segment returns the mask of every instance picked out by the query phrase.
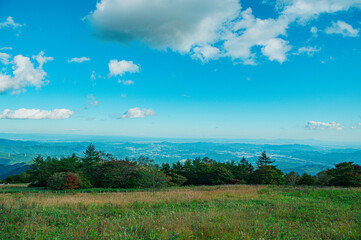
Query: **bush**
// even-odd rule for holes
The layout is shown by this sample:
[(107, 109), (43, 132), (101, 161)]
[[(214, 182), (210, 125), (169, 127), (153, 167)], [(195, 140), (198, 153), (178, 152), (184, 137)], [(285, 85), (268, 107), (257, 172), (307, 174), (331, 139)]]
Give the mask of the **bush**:
[(284, 176), (285, 180), (285, 182), (288, 186), (289, 185), (293, 186), (297, 184), (301, 178), (301, 176), (297, 173), (293, 171), (291, 171), (291, 172), (287, 174)]
[(182, 186), (187, 180), (187, 178), (178, 174), (174, 173), (170, 173), (168, 181), (169, 181), (169, 185), (172, 186)]
[(55, 173), (49, 178), (48, 182), (47, 187), (54, 190), (69, 190), (76, 189), (80, 188), (79, 182), (79, 178), (77, 174), (73, 173), (63, 172), (57, 172), (59, 173)]
[(156, 168), (151, 166), (147, 167), (140, 165), (139, 167), (138, 165), (136, 176), (137, 174), (137, 185), (142, 188), (152, 188), (154, 189), (166, 187), (168, 184), (168, 179), (166, 175), (161, 171)]
[(241, 180), (237, 179), (231, 179), (230, 182), (230, 184), (243, 184), (243, 182)]

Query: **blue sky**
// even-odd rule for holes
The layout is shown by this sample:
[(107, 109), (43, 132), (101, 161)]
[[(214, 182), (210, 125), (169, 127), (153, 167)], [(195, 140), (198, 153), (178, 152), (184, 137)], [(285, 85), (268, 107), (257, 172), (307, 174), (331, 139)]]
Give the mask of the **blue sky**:
[(42, 133), (166, 137), (225, 138), (269, 138), (312, 139), (347, 141), (361, 141), (361, 43), (360, 39), (361, 19), (361, 0), (288, 0), (266, 1), (206, 0), (120, 0), (82, 1), (0, 0), (0, 133)]

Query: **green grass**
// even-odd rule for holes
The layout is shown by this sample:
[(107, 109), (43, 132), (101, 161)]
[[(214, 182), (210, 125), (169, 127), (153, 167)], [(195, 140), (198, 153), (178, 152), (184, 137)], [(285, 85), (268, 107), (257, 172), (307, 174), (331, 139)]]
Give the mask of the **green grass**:
[(28, 191), (23, 193), (24, 188), (20, 187), (16, 193), (14, 186), (8, 189), (14, 189), (14, 193), (0, 193), (0, 239), (361, 239), (361, 189), (283, 187), (239, 186), (192, 187), (166, 189), (159, 192), (118, 192), (101, 192), (101, 190), (86, 193), (74, 192), (66, 192), (56, 193), (38, 189), (34, 192)]

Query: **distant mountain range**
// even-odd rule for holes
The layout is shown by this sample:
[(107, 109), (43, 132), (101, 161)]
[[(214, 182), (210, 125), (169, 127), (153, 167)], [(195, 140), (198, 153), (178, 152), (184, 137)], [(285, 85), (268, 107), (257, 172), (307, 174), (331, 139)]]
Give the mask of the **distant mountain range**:
[[(140, 139), (120, 140), (111, 139), (108, 142), (104, 139), (93, 142), (97, 149), (110, 153), (121, 159), (126, 157), (135, 158), (141, 155), (149, 156), (157, 163), (162, 163), (164, 162), (173, 163), (187, 159), (193, 159), (197, 157), (208, 157), (220, 161), (239, 160), (244, 157), (254, 164), (261, 152), (265, 151), (276, 161), (276, 165), (284, 172), (294, 171), (301, 174), (304, 173), (315, 174), (320, 171), (331, 167), (336, 163), (347, 161), (352, 161), (361, 165), (361, 149), (352, 147), (320, 146), (314, 145), (292, 144), (235, 143), (229, 142), (205, 142), (161, 141)], [(0, 179), (9, 175), (20, 173), (26, 170), (33, 159), (39, 154), (45, 156), (59, 157), (68, 156), (74, 153), (81, 156), (90, 142), (86, 141), (67, 141), (63, 140), (49, 141), (18, 140), (0, 139)]]

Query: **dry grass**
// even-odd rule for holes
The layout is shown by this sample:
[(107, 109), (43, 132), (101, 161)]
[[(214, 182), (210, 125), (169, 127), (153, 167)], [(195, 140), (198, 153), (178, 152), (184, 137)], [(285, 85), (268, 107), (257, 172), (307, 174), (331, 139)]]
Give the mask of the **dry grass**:
[(327, 189), (309, 188), (289, 188), (239, 185), (239, 186), (192, 187), (173, 189), (168, 189), (158, 192), (91, 193), (53, 193), (49, 192), (0, 194), (0, 239), (228, 239), (361, 239), (361, 189), (345, 189), (331, 188)]
[(135, 202), (139, 202), (153, 204), (162, 202), (167, 203), (176, 203), (193, 200), (204, 201), (208, 201), (226, 199), (242, 200), (253, 199), (259, 199), (259, 193), (257, 192), (265, 186), (251, 186), (239, 185), (237, 186), (230, 186), (214, 187), (208, 186), (189, 188), (174, 189), (155, 192), (142, 192), (94, 193), (68, 193), (59, 195), (55, 193), (37, 194), (25, 194), (21, 193), (9, 194), (3, 194), (1, 197), (3, 204), (8, 205), (15, 204), (20, 197), (24, 203), (31, 204), (35, 204), (48, 207), (51, 206), (78, 206), (79, 203), (86, 205), (98, 205), (111, 204), (119, 206), (125, 206)]

